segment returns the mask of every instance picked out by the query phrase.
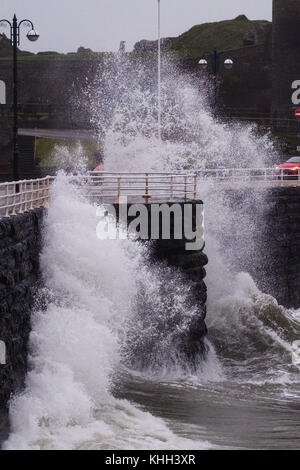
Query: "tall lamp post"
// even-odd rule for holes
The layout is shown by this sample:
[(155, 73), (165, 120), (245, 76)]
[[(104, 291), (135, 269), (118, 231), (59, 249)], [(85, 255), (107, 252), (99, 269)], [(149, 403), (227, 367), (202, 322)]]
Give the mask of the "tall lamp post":
[[(213, 54), (213, 58), (211, 66), (212, 66), (212, 70), (211, 71), (213, 76), (214, 82), (214, 101), (213, 106), (214, 116), (216, 117), (217, 113), (218, 97), (218, 79), (220, 68), (220, 58), (221, 52), (219, 52), (215, 49)], [(234, 64), (232, 60), (233, 59), (228, 58), (224, 60), (223, 65), (225, 69), (230, 70), (232, 69)], [(208, 68), (208, 63), (206, 59), (202, 58), (199, 62), (199, 66), (204, 70)]]
[[(13, 177), (14, 181), (19, 181), (19, 159), (18, 136), (18, 69), (17, 65), (18, 47), (20, 44), (20, 28), (23, 23), (26, 26), (30, 29), (27, 34), (27, 39), (33, 42), (37, 40), (39, 36), (35, 30), (32, 22), (28, 19), (24, 19), (18, 22), (16, 15), (14, 15), (12, 22), (6, 19), (0, 20), (0, 26), (4, 26), (4, 24), (8, 24), (10, 28), (10, 38), (13, 49)], [(17, 184), (16, 191), (18, 192), (19, 189)]]
[(161, 140), (161, 9), (160, 0), (158, 0), (158, 139)]

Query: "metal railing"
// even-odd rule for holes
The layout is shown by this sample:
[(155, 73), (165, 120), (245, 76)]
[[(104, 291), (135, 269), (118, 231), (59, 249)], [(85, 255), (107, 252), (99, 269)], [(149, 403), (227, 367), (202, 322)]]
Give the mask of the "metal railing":
[(297, 180), (300, 181), (300, 168), (278, 168), (275, 167), (271, 168), (240, 168), (218, 169), (209, 169), (201, 170), (197, 172), (198, 179), (201, 181), (207, 181), (212, 180), (215, 182), (231, 182), (242, 183), (251, 181), (256, 182), (260, 181), (273, 183), (277, 181)]
[(27, 212), (39, 208), (43, 208), (50, 202), (50, 191), (51, 181), (55, 178), (48, 176), (43, 178), (0, 183), (0, 217), (8, 217)]
[[(296, 184), (300, 184), (300, 168), (287, 169), (265, 168), (233, 168), (229, 169), (205, 169), (192, 173), (135, 173), (89, 172), (81, 176), (71, 176), (70, 181), (81, 187), (82, 191), (93, 203), (122, 203), (126, 197), (129, 202), (142, 202), (149, 203), (157, 201), (164, 202), (199, 200), (203, 195), (202, 191), (206, 183), (222, 184), (231, 187), (251, 183), (269, 185), (286, 184), (288, 180), (293, 180)], [(50, 200), (51, 184), (55, 177), (49, 176), (44, 178), (27, 180), (15, 182), (0, 183), (0, 217), (7, 217), (23, 213), (38, 208), (46, 207)]]
[(278, 183), (283, 185), (288, 180), (298, 180), (300, 183), (300, 169), (294, 170), (278, 169), (274, 168), (253, 168), (205, 169), (192, 173), (181, 174), (175, 173), (127, 173), (91, 172), (81, 180), (84, 185), (86, 193), (93, 201), (112, 201), (119, 203), (123, 197), (127, 197), (129, 201), (143, 200), (146, 204), (158, 200), (173, 202), (177, 200), (185, 201), (201, 199), (203, 186), (207, 182), (235, 184), (242, 184), (253, 182), (275, 185)]
[(195, 173), (191, 174), (165, 173), (120, 173), (98, 172), (93, 171), (82, 177), (81, 182), (84, 186), (85, 192), (91, 200), (112, 201), (118, 203), (125, 197), (131, 201), (143, 200), (146, 204), (156, 200), (166, 200), (170, 201), (181, 200), (185, 201), (195, 199), (197, 199), (198, 189), (198, 175)]

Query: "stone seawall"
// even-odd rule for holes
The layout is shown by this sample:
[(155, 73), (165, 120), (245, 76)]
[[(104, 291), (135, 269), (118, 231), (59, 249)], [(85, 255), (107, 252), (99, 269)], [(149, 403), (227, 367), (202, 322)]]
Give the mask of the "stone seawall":
[(224, 209), (229, 211), (230, 217), (220, 219), (219, 236), (223, 253), (231, 269), (235, 271), (242, 271), (250, 273), (260, 289), (276, 298), (281, 305), (290, 308), (300, 308), (300, 186), (283, 186), (266, 189), (238, 188), (224, 191), (223, 196)]
[(266, 219), (266, 234), (268, 235), (270, 246), (270, 262), (267, 267), (266, 274), (270, 280), (269, 289), (279, 302), (287, 307), (296, 308), (300, 308), (300, 187), (287, 187), (275, 188), (267, 193), (267, 203), (268, 211)]
[(21, 389), (23, 385), (27, 368), (27, 347), (30, 330), (30, 315), (33, 304), (35, 288), (39, 278), (39, 259), (41, 236), (41, 228), (43, 217), (43, 209), (37, 209), (28, 213), (0, 219), (0, 340), (6, 344), (6, 365), (0, 365), (0, 444), (8, 432), (8, 402), (12, 394)]

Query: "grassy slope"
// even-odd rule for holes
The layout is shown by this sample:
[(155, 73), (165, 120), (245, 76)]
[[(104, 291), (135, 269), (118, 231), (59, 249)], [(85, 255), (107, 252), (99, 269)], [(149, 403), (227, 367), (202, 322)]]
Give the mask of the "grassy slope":
[(177, 38), (172, 38), (172, 49), (176, 51), (181, 55), (186, 56), (184, 55), (198, 57), (217, 48), (219, 50), (227, 50), (239, 48), (243, 46), (243, 37), (248, 32), (256, 25), (262, 25), (270, 23), (264, 20), (249, 20), (243, 15), (241, 15), (233, 20), (210, 23), (206, 23), (194, 26), (188, 31), (184, 33)]
[[(39, 160), (39, 167), (51, 167), (68, 168), (73, 166), (78, 160), (78, 142), (71, 139), (55, 139), (39, 138), (36, 142), (36, 156)], [(97, 164), (94, 154), (100, 150), (95, 142), (87, 142), (83, 141), (80, 143), (81, 149), (80, 154), (87, 158), (88, 168), (93, 169)]]
[[(21, 61), (39, 61), (58, 60), (69, 61), (74, 60), (78, 60), (82, 61), (86, 60), (90, 61), (91, 60), (102, 60), (106, 57), (110, 57), (111, 53), (97, 52), (91, 54), (85, 53), (69, 53), (65, 54), (61, 53), (57, 54), (42, 53), (38, 54), (29, 54), (20, 52), (17, 58)], [(12, 60), (12, 56), (7, 56), (3, 57), (0, 57), (0, 60), (8, 61)]]
[[(181, 56), (198, 57), (214, 49), (223, 50), (237, 49), (243, 46), (243, 37), (248, 32), (256, 25), (262, 25), (270, 23), (265, 20), (248, 20), (243, 14), (234, 19), (211, 23), (206, 23), (194, 26), (189, 30), (178, 37), (171, 39), (171, 50), (176, 52)], [(48, 52), (41, 54), (33, 54), (19, 52), (19, 59), (24, 61), (45, 60), (101, 60), (112, 55), (112, 53), (106, 52), (52, 54)], [(149, 52), (143, 51), (136, 55), (154, 54)], [(11, 60), (11, 57), (0, 57), (0, 60)]]

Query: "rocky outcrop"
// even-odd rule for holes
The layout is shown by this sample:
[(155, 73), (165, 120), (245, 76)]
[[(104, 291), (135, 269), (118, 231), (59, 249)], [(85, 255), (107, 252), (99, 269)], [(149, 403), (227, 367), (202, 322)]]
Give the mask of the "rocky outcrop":
[(19, 390), (23, 387), (25, 375), (27, 370), (27, 348), (30, 329), (30, 317), (34, 299), (35, 287), (39, 278), (39, 259), (41, 227), (43, 216), (43, 208), (27, 213), (18, 215), (13, 217), (0, 219), (0, 340), (6, 344), (6, 365), (0, 365), (0, 442), (4, 439), (8, 430), (8, 402), (12, 394)]
[[(156, 40), (152, 41), (148, 40), (142, 40), (137, 42), (134, 46), (134, 51), (155, 51), (156, 53), (158, 46), (158, 41)], [(161, 50), (163, 51), (167, 51), (171, 46), (172, 42), (172, 38), (162, 38), (161, 41)]]

